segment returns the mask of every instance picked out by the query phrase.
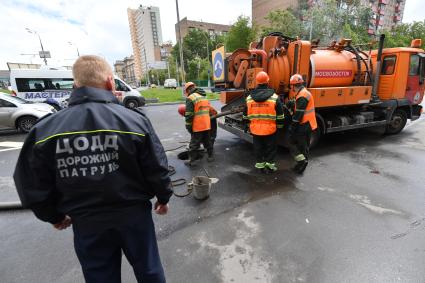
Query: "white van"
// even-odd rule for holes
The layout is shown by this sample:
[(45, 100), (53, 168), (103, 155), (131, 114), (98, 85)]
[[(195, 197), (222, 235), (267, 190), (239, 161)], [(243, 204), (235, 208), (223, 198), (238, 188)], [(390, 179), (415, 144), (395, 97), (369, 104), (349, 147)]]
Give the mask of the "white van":
[(164, 82), (164, 88), (172, 88), (176, 89), (177, 87), (177, 80), (175, 79), (166, 79)]
[[(10, 75), (11, 86), (13, 95), (15, 95), (26, 100), (34, 102), (42, 102), (47, 103), (59, 110), (67, 106), (67, 102), (73, 89), (73, 80), (72, 71), (68, 70), (53, 68), (48, 68), (44, 69), (12, 69)], [(133, 89), (122, 80), (115, 76), (116, 90), (115, 94), (124, 105), (129, 108), (134, 108), (142, 106), (145, 104), (145, 99), (138, 91)]]

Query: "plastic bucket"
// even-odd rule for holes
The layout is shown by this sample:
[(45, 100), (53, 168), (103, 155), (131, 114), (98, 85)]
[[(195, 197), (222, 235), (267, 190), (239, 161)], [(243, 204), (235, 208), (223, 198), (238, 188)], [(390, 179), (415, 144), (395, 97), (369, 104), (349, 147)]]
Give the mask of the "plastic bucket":
[(211, 180), (209, 177), (203, 176), (197, 176), (192, 179), (192, 188), (193, 192), (192, 192), (195, 199), (200, 200), (208, 199), (211, 188)]

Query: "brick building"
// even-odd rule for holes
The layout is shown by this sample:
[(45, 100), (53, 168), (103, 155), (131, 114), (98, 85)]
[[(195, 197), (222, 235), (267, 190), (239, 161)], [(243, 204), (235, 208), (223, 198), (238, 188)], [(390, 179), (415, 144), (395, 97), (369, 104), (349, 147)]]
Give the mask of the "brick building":
[(189, 20), (185, 16), (179, 23), (175, 24), (176, 40), (178, 43), (178, 28), (180, 23), (181, 33), (182, 39), (188, 34), (191, 29), (199, 29), (208, 32), (210, 36), (220, 35), (224, 35), (229, 31), (231, 27), (230, 25), (226, 25), (197, 21), (193, 21)]

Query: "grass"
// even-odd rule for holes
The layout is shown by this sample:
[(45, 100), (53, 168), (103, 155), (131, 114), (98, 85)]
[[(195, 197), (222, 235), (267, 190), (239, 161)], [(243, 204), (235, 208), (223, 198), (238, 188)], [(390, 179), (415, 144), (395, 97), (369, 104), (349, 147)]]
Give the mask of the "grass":
[(12, 92), (6, 89), (1, 89), (0, 87), (0, 92), (2, 92), (10, 94)]
[[(182, 94), (181, 89), (171, 89), (155, 88), (151, 88), (153, 89), (148, 89), (140, 92), (147, 99), (152, 99), (157, 98), (159, 101), (159, 103), (170, 102), (184, 102), (185, 100), (186, 99), (182, 98)], [(207, 93), (207, 98), (210, 99), (218, 99), (220, 95), (212, 93)]]

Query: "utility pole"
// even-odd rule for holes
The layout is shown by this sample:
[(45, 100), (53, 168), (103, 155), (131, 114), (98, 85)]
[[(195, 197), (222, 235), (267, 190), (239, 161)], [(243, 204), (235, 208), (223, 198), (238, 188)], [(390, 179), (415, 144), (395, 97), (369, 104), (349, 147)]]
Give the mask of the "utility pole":
[(176, 10), (177, 14), (178, 32), (179, 48), (180, 58), (181, 68), (182, 88), (182, 97), (185, 97), (184, 88), (185, 81), (184, 70), (184, 69), (183, 50), (181, 34), (180, 20), (179, 13), (178, 0), (176, 0)]
[(145, 68), (146, 66), (145, 71), (147, 79), (148, 87), (150, 86), (149, 70), (147, 62), (146, 51), (145, 46), (143, 49), (144, 53), (145, 64)]

